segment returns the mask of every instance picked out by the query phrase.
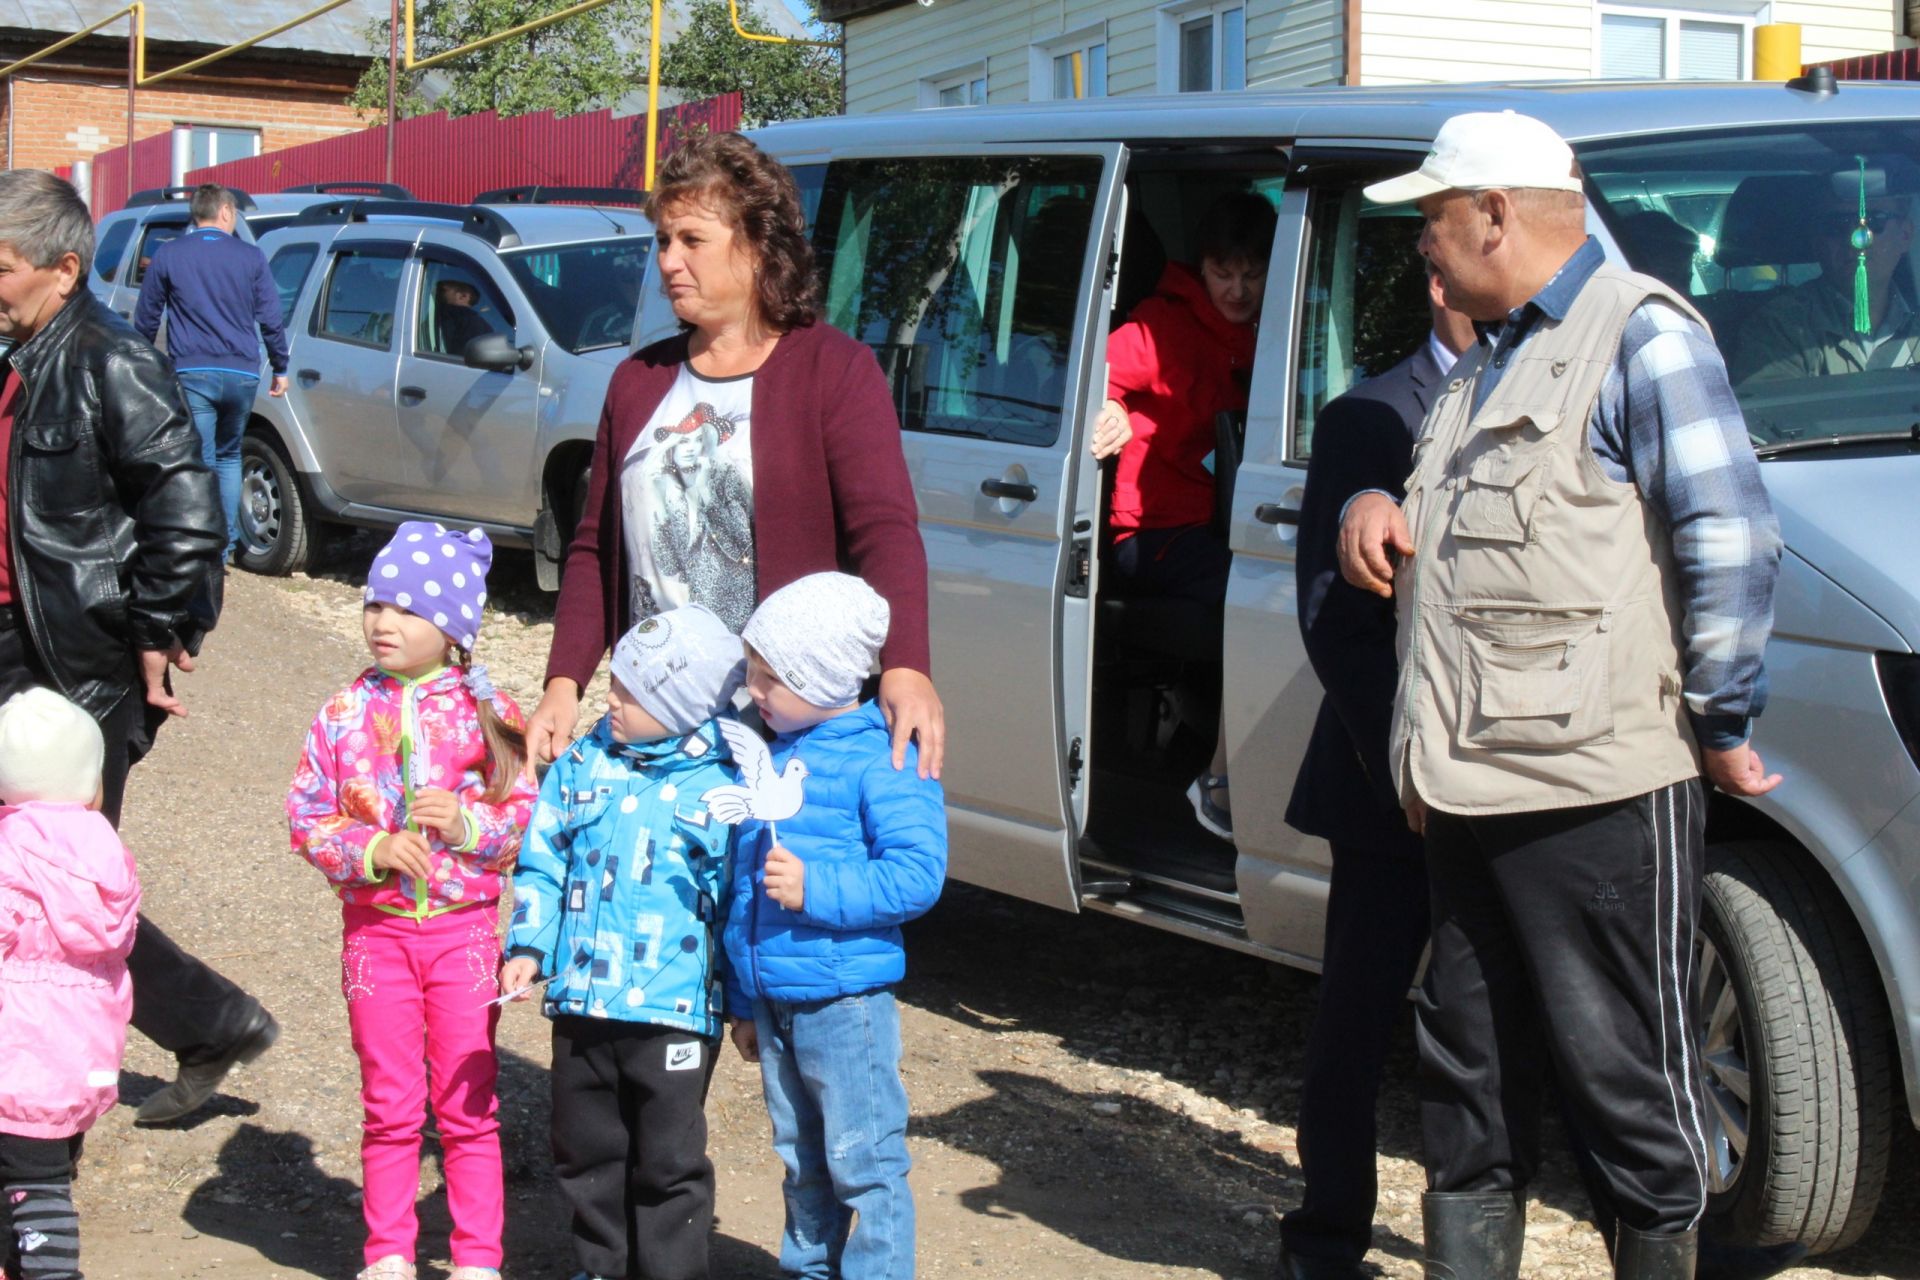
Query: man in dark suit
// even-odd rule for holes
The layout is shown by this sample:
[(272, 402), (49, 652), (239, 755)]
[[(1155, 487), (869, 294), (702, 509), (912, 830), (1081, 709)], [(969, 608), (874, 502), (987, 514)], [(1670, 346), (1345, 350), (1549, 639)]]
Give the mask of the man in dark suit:
[(1441, 305), (1437, 276), (1428, 274), (1434, 330), (1414, 354), (1324, 406), (1316, 424), (1297, 542), (1298, 605), (1305, 648), (1325, 693), (1286, 816), (1293, 827), (1331, 842), (1333, 866), (1327, 913), (1320, 1003), (1308, 1044), (1297, 1140), (1306, 1186), (1302, 1204), (1282, 1219), (1281, 1280), (1347, 1280), (1362, 1276), (1376, 1200), (1375, 1102), (1388, 1048), (1428, 936), (1428, 891), (1421, 839), (1409, 830), (1386, 759), (1397, 671), (1394, 602), (1356, 589), (1342, 578), (1335, 552), (1341, 516), (1350, 498), (1369, 489), (1401, 496), (1415, 436), (1455, 357), (1476, 340), (1471, 322)]

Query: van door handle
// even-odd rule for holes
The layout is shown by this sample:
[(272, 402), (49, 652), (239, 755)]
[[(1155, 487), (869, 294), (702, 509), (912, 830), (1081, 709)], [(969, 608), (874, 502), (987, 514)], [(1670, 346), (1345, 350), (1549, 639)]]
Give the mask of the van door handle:
[(1255, 507), (1253, 514), (1256, 521), (1272, 525), (1298, 525), (1300, 517), (1299, 510), (1272, 503), (1263, 503)]
[(297, 371), (296, 378), (302, 386), (311, 386), (321, 380), (321, 375), (316, 369), (306, 368)]
[(1036, 502), (1040, 493), (1033, 484), (990, 478), (982, 481), (980, 490), (983, 495), (995, 498), (1025, 502)]
[(426, 397), (426, 389), (416, 386), (401, 386), (399, 390), (399, 398), (402, 404), (411, 406), (421, 403)]

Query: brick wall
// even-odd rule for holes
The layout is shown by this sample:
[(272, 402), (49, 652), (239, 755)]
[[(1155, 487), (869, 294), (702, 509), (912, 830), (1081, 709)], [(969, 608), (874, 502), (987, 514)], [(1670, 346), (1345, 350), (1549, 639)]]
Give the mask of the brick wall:
[[(229, 87), (218, 84), (164, 84), (136, 93), (134, 131), (136, 139), (169, 132), (177, 123), (259, 128), (263, 151), (272, 151), (356, 130), (379, 121), (360, 118), (345, 102), (348, 87)], [(62, 71), (42, 74), (32, 68), (14, 77), (10, 155), (6, 133), (0, 131), (0, 152), (8, 167), (61, 168), (126, 141), (126, 93), (124, 81)], [(7, 116), (0, 102), (0, 122)]]

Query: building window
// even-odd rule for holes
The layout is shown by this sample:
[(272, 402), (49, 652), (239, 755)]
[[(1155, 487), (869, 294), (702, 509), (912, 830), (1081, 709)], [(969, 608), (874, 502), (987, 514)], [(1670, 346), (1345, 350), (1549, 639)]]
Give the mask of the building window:
[(1107, 97), (1107, 52), (1105, 23), (1098, 23), (1031, 45), (1030, 68), (1031, 97), (1035, 100), (1057, 100)]
[(1683, 9), (1606, 5), (1598, 8), (1597, 74), (1608, 79), (1740, 80), (1750, 75), (1750, 47), (1757, 13), (1743, 10)]
[(920, 101), (922, 107), (959, 107), (985, 105), (988, 95), (988, 70), (985, 60), (954, 68), (920, 80)]
[(1244, 0), (1181, 0), (1161, 7), (1159, 14), (1160, 87), (1163, 92), (1203, 92), (1246, 88), (1247, 37)]
[(188, 166), (190, 170), (259, 155), (261, 136), (258, 130), (205, 126), (181, 126), (182, 131), (189, 135), (189, 149)]

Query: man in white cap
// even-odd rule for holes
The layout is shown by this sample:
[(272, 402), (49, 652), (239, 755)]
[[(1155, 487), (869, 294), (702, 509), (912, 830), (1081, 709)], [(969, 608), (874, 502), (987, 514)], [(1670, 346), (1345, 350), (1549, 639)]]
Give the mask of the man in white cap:
[(1446, 121), (1420, 170), (1367, 189), (1376, 202), (1416, 202), (1426, 224), (1420, 248), (1441, 275), (1447, 304), (1483, 325), (1484, 341), (1458, 364), (1424, 420), (1403, 504), (1380, 492), (1357, 495), (1341, 521), (1341, 570), (1355, 586), (1397, 597), (1401, 664), (1388, 764), (1411, 825), (1424, 831), (1432, 892), (1433, 954), (1417, 1010), (1429, 1189), (1424, 1206), (1428, 1275), (1496, 1279), (1519, 1275), (1525, 1189), (1537, 1162), (1539, 1103), (1550, 1069), (1614, 1231), (1615, 1276), (1646, 1280), (1693, 1277), (1710, 1161), (1688, 978), (1699, 897), (1705, 804), (1700, 775), (1732, 794), (1758, 795), (1777, 785), (1748, 744), (1750, 719), (1760, 711), (1780, 539), (1723, 362), (1698, 314), (1661, 282), (1611, 266), (1586, 231), (1581, 182), (1571, 149), (1543, 122), (1509, 112), (1465, 114)]

